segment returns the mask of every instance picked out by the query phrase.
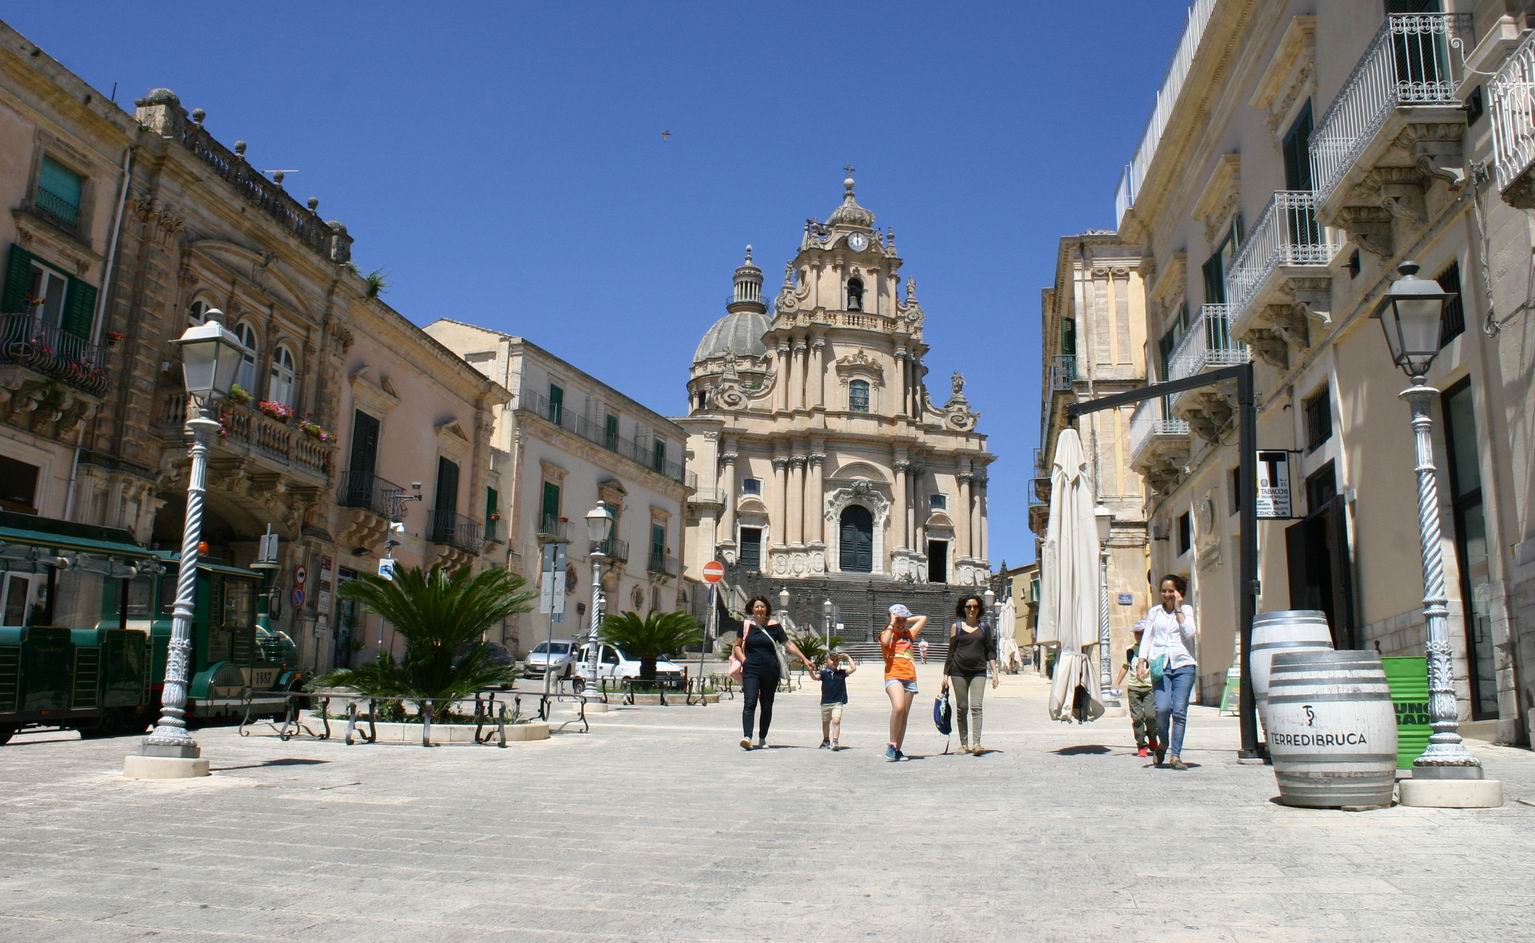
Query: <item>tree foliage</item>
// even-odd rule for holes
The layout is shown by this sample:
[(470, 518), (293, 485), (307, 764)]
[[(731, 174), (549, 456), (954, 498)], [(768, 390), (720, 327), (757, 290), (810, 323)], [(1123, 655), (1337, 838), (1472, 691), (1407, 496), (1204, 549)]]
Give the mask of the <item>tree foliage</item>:
[(368, 695), (434, 699), (434, 719), (448, 715), (450, 699), (469, 696), (485, 687), (509, 683), (516, 677), (513, 666), (497, 665), (490, 657), (488, 645), (481, 639), (487, 629), (516, 613), (528, 611), (537, 594), (526, 590), (523, 578), (502, 568), (471, 575), (466, 567), (450, 573), (439, 566), (426, 571), (420, 568), (398, 569), (392, 582), (369, 574), (343, 584), (338, 593), (341, 598), (358, 602), (388, 621), (405, 641), (405, 651), (399, 661), (386, 651), (374, 662), (355, 669), (338, 669), (313, 680), (311, 687), (348, 687)]
[(620, 649), (641, 663), (640, 678), (646, 682), (656, 678), (656, 663), (661, 656), (675, 653), (700, 642), (703, 636), (695, 619), (683, 610), (669, 612), (652, 612), (643, 617), (632, 611), (610, 616), (604, 620), (600, 633), (603, 641)]
[(806, 657), (817, 665), (821, 665), (828, 651), (836, 649), (844, 643), (843, 637), (834, 635), (829, 638), (830, 646), (828, 650), (826, 636), (813, 631), (805, 631), (795, 635), (793, 639), (795, 643)]

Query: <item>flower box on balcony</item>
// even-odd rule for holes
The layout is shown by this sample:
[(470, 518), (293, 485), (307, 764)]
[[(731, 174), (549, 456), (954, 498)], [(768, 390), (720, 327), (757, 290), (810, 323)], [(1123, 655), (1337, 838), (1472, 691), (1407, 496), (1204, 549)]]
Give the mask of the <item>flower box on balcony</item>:
[(293, 417), (293, 409), (289, 404), (273, 401), (260, 401), (255, 405), (258, 410), (269, 417), (287, 424)]

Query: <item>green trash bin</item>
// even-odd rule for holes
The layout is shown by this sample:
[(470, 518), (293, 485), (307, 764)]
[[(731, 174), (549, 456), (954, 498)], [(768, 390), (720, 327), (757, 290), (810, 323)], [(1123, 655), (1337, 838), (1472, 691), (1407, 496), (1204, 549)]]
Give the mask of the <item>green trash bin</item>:
[(1428, 688), (1425, 656), (1381, 658), (1392, 697), (1398, 729), (1398, 769), (1410, 769), (1415, 759), (1425, 750), (1431, 732)]

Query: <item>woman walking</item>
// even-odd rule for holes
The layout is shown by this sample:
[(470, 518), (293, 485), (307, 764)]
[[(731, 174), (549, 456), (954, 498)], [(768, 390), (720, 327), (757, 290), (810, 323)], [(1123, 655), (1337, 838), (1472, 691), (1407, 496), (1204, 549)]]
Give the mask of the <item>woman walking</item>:
[(786, 648), (805, 664), (807, 671), (815, 673), (815, 666), (788, 637), (782, 626), (771, 618), (771, 605), (765, 596), (756, 596), (750, 602), (741, 637), (735, 644), (733, 654), (743, 666), (742, 673), (743, 712), (742, 717), (743, 735), (739, 742), (742, 749), (749, 750), (753, 748), (752, 735), (753, 718), (760, 703), (756, 748), (763, 749), (771, 723), (775, 693), (788, 664), (781, 649)]
[(901, 751), (912, 702), (918, 692), (916, 665), (913, 654), (916, 642), (928, 620), (926, 616), (914, 616), (906, 606), (898, 603), (889, 608), (889, 621), (879, 637), (885, 665), (885, 690), (891, 702), (888, 743), (885, 758), (892, 762), (902, 759), (904, 755)]
[(1196, 676), (1197, 664), (1192, 653), (1196, 632), (1193, 608), (1184, 604), (1187, 583), (1181, 576), (1171, 574), (1164, 577), (1160, 584), (1161, 603), (1148, 614), (1138, 656), (1147, 660), (1155, 687), (1156, 735), (1155, 763), (1159, 767), (1163, 767), (1166, 754), (1171, 753), (1166, 765), (1177, 770), (1187, 770), (1187, 766), (1181, 759), (1181, 750), (1186, 729), (1188, 704)]
[(944, 669), (943, 688), (953, 690), (953, 708), (958, 725), (962, 751), (978, 756), (986, 752), (981, 742), (983, 697), (988, 674), (993, 688), (999, 681), (992, 630), (989, 624), (982, 621), (983, 604), (979, 596), (971, 595), (962, 598), (955, 609), (957, 618), (950, 628), (948, 653)]

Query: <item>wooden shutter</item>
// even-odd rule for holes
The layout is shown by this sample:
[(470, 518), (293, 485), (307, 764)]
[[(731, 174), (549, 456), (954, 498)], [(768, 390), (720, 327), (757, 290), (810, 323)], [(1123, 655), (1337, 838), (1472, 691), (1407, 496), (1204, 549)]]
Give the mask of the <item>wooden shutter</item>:
[(498, 494), (495, 488), (487, 487), (486, 494), (485, 528), (486, 534), (494, 534), (495, 530), (495, 521), (492, 516), (498, 511)]
[(96, 287), (72, 277), (68, 277), (68, 289), (61, 321), (61, 327), (64, 332), (82, 341), (88, 341), (91, 336), (95, 313), (95, 307), (98, 293)]
[(354, 415), (353, 433), (351, 445), (350, 470), (359, 475), (371, 476), (375, 473), (380, 424), (378, 419), (360, 410), (355, 410)]
[(540, 525), (546, 528), (551, 528), (558, 523), (560, 502), (560, 486), (552, 482), (544, 482), (542, 498), (541, 520)]
[(455, 463), (445, 458), (439, 457), (437, 486), (434, 504), (434, 508), (441, 514), (451, 514), (456, 512), (456, 500), (459, 469)]
[(9, 314), (22, 313), (27, 310), (26, 299), (31, 277), (31, 263), (33, 255), (14, 242), (9, 249), (7, 264), (3, 285), (0, 289), (0, 313)]

